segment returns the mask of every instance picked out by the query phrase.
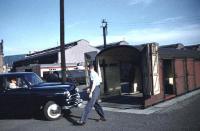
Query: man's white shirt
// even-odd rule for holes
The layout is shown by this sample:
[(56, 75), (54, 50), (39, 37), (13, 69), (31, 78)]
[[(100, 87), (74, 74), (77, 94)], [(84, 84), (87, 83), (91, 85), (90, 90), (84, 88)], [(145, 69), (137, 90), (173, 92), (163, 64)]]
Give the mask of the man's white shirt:
[(91, 81), (93, 82), (92, 86), (96, 86), (95, 87), (99, 85), (100, 85), (101, 81), (101, 80), (98, 74), (93, 70), (92, 70), (90, 74)]

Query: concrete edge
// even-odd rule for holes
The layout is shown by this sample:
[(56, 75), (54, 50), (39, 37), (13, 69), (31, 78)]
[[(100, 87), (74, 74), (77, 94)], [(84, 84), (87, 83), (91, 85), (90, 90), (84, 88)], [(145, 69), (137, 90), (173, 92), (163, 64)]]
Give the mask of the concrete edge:
[[(197, 89), (197, 90), (190, 92), (181, 96), (176, 97), (170, 100), (165, 101), (161, 103), (155, 105), (147, 108), (145, 109), (120, 109), (116, 108), (104, 107), (102, 108), (106, 111), (117, 112), (125, 113), (140, 114), (148, 115), (159, 111), (178, 103), (181, 102), (198, 94), (200, 94), (200, 89)], [(87, 102), (88, 101), (83, 101), (83, 105), (79, 108), (84, 108)]]

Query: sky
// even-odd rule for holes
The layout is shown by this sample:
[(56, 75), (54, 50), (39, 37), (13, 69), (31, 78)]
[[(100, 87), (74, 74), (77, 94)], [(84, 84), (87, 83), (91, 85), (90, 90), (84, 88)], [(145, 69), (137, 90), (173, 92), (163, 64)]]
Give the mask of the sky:
[[(102, 45), (103, 42), (101, 23), (104, 18), (108, 23), (108, 27), (107, 42), (110, 43), (124, 40), (128, 42), (129, 44), (134, 45), (142, 44), (152, 42), (156, 42), (161, 45), (180, 43), (185, 45), (196, 44), (200, 44), (200, 0), (65, 0), (65, 43), (66, 43), (82, 39), (89, 41), (92, 46)], [(0, 0), (0, 39), (4, 39), (4, 55), (13, 55), (26, 53), (42, 50), (53, 47), (58, 46), (60, 41), (59, 12), (59, 0)]]

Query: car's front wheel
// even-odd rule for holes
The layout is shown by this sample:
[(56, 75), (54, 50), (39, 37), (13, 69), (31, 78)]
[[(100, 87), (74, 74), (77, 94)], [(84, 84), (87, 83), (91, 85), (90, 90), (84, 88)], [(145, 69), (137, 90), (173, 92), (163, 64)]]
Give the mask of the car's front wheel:
[(52, 101), (50, 101), (46, 103), (43, 110), (45, 118), (48, 120), (55, 120), (59, 119), (62, 115), (62, 111), (60, 106), (54, 102)]

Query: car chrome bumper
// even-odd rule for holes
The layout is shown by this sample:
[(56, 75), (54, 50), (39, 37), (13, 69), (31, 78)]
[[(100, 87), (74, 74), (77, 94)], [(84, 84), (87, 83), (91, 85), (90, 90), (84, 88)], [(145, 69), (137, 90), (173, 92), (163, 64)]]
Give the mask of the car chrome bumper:
[(80, 107), (81, 106), (83, 101), (80, 97), (80, 94), (79, 93), (75, 93), (77, 94), (70, 95), (68, 99), (66, 99), (66, 105), (61, 108), (65, 110), (67, 109), (70, 109), (74, 107)]

